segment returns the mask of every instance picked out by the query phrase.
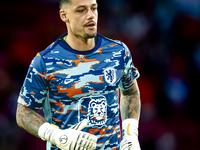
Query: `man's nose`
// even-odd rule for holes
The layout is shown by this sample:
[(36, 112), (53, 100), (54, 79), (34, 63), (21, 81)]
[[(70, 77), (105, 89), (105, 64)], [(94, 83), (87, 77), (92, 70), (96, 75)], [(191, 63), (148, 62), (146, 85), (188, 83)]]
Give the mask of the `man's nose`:
[(95, 16), (94, 12), (90, 9), (89, 11), (88, 9), (88, 19), (93, 19)]

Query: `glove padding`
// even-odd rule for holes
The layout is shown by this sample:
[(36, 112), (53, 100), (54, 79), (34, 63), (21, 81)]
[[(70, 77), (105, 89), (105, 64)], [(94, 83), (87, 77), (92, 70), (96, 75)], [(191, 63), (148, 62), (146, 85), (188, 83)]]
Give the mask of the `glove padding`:
[(86, 132), (81, 131), (82, 129), (86, 127), (88, 122), (87, 119), (85, 119), (80, 122), (72, 126), (71, 128), (63, 130), (58, 129), (58, 127), (51, 125), (48, 123), (44, 123), (39, 129), (38, 134), (43, 140), (48, 141), (52, 143), (58, 147), (63, 150), (94, 150), (96, 147), (97, 137), (93, 135)]
[(127, 119), (123, 121), (122, 124), (123, 139), (120, 144), (120, 150), (141, 150), (140, 147), (140, 145), (138, 139), (138, 121), (134, 119)]

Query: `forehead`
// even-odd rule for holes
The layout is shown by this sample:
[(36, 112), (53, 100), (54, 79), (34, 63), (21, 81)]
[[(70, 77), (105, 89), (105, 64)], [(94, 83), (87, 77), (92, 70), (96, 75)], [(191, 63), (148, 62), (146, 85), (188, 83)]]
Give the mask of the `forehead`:
[(91, 6), (92, 5), (97, 4), (96, 0), (72, 0), (71, 6), (74, 8), (81, 6)]

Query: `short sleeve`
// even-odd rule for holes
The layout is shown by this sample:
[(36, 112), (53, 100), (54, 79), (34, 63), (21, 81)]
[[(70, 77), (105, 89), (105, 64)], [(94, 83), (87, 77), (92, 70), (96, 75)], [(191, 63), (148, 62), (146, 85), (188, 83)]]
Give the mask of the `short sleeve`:
[(48, 89), (47, 86), (47, 79), (46, 75), (45, 68), (42, 58), (39, 53), (37, 55), (32, 61), (29, 67), (28, 72), (25, 79), (18, 98), (18, 103), (19, 103), (25, 106), (35, 109), (41, 109), (43, 105), (43, 103), (46, 97)]
[(128, 48), (125, 44), (123, 44), (125, 52), (124, 59), (124, 68), (122, 76), (119, 84), (119, 88), (122, 90), (127, 90), (133, 85), (135, 81), (140, 75), (137, 68), (135, 67), (133, 63), (131, 54)]

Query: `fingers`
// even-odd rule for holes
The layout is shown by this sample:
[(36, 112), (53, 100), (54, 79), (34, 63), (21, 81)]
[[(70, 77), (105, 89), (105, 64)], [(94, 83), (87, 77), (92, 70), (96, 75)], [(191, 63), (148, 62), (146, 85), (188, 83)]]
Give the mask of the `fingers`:
[(131, 146), (132, 146), (132, 142), (127, 140), (124, 140), (126, 141), (122, 141), (124, 142), (120, 144), (120, 150), (130, 150)]
[(121, 141), (120, 146), (120, 150), (141, 150), (140, 147), (140, 146), (139, 142), (137, 138), (134, 137), (136, 136), (125, 136), (123, 140)]
[(79, 145), (80, 146), (89, 150), (92, 150), (96, 148), (97, 137), (91, 134), (87, 133), (84, 133), (80, 135), (76, 142), (76, 148), (74, 149), (78, 149)]
[(84, 134), (82, 138), (89, 141), (94, 142), (96, 143), (97, 141), (97, 137), (94, 135), (84, 132)]
[(80, 145), (77, 144), (75, 148), (75, 150), (79, 150), (80, 148), (90, 150), (94, 150), (96, 147), (96, 143), (91, 143), (93, 142), (81, 140), (80, 143)]
[(87, 125), (88, 121), (89, 120), (85, 119), (80, 122), (72, 126), (71, 129), (82, 131), (80, 130), (84, 129)]
[(74, 150), (89, 150), (83, 147), (79, 147)]
[(86, 132), (80, 131), (83, 129), (87, 126), (88, 121), (89, 120), (85, 119), (80, 122), (74, 125), (69, 129), (68, 128), (68, 132), (70, 129), (72, 132), (72, 134), (77, 134), (77, 139), (70, 143), (69, 148), (69, 150), (94, 150), (96, 148), (97, 138), (95, 135), (90, 134)]

